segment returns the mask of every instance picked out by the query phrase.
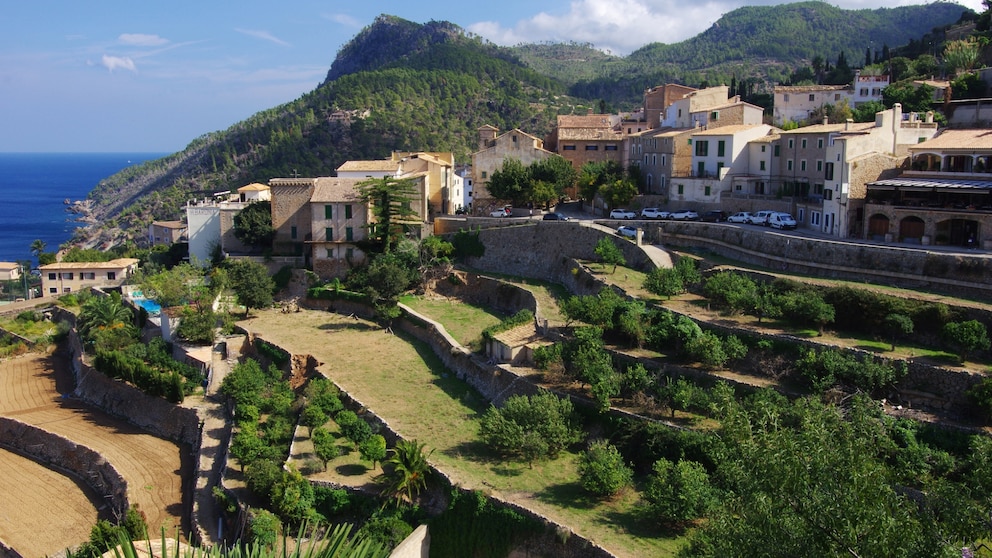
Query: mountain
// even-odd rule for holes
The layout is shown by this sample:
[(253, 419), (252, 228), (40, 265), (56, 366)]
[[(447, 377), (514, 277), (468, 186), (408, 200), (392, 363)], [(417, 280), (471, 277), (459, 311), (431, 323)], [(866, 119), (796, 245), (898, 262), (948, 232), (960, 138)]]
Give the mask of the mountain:
[(930, 29), (959, 19), (966, 9), (943, 2), (904, 8), (847, 11), (816, 2), (779, 6), (741, 8), (726, 15), (703, 34), (675, 45), (651, 44), (624, 58), (607, 55), (586, 45), (572, 43), (497, 47), (445, 21), (419, 24), (382, 14), (340, 50), (322, 85), (296, 100), (256, 114), (228, 129), (198, 137), (178, 154), (130, 168), (100, 182), (79, 208), (93, 226), (77, 234), (76, 243), (103, 248), (141, 238), (153, 219), (180, 219), (186, 200), (280, 176), (328, 176), (345, 160), (385, 158), (394, 150), (453, 151), (458, 162), (468, 162), (477, 144), (477, 128), (488, 123), (502, 130), (518, 127), (541, 137), (551, 129), (557, 114), (584, 113), (603, 99), (620, 105), (637, 106), (645, 88), (672, 81), (699, 87), (707, 78), (712, 83), (729, 83), (731, 76), (767, 82), (818, 55), (828, 60), (849, 49), (848, 60), (859, 60), (869, 36), (876, 48), (904, 43)]
[(664, 83), (699, 84), (703, 82), (729, 84), (732, 77), (757, 80), (769, 84), (784, 81), (794, 68), (808, 64), (817, 55), (833, 64), (841, 52), (858, 67), (868, 47), (878, 52), (883, 46), (898, 47), (918, 39), (935, 28), (959, 21), (963, 15), (974, 17), (974, 13), (960, 5), (948, 2), (936, 2), (924, 5), (874, 9), (844, 10), (823, 2), (803, 2), (771, 6), (746, 6), (725, 14), (706, 31), (690, 39), (675, 44), (651, 43), (623, 58), (591, 54), (592, 47), (579, 45), (543, 46), (526, 45), (512, 49), (528, 64), (567, 84), (571, 95), (586, 98), (601, 98), (613, 103), (637, 102), (645, 88)]

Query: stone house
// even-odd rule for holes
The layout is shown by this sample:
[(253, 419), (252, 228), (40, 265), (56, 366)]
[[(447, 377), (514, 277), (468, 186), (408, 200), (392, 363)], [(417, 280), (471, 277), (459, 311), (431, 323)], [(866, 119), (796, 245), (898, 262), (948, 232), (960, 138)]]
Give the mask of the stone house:
[(42, 292), (44, 296), (53, 296), (75, 292), (84, 289), (94, 287), (120, 287), (137, 269), (139, 260), (132, 258), (120, 258), (106, 262), (58, 262), (40, 266), (42, 285)]
[(882, 92), (889, 84), (889, 75), (862, 75), (860, 70), (855, 70), (855, 75), (851, 84), (843, 85), (824, 85), (778, 86), (774, 87), (773, 112), (773, 124), (780, 126), (789, 121), (800, 123), (808, 120), (813, 112), (828, 104), (835, 105), (844, 100), (852, 110), (869, 101), (882, 101)]
[(502, 134), (493, 126), (485, 125), (479, 128), (479, 148), (472, 156), (472, 178), (474, 199), (473, 210), (476, 214), (487, 214), (490, 210), (495, 208), (498, 201), (488, 192), (488, 182), (493, 172), (500, 170), (505, 159), (516, 159), (526, 166), (554, 155), (552, 151), (545, 149), (543, 140), (515, 128)]
[(0, 281), (12, 281), (21, 279), (22, 275), (21, 264), (14, 262), (0, 262)]
[(454, 157), (452, 152), (392, 152), (390, 159), (365, 161), (347, 161), (336, 169), (337, 176), (343, 178), (382, 178), (387, 176), (398, 178), (415, 178), (423, 181), (426, 192), (425, 200), (427, 207), (426, 214), (429, 220), (433, 215), (452, 213), (463, 203), (460, 192), (457, 197), (454, 193), (456, 176), (454, 170)]
[(621, 164), (622, 160), (623, 130), (621, 126), (622, 119), (621, 115), (595, 114), (585, 115), (558, 115), (556, 128), (549, 134), (546, 143), (548, 148), (569, 161), (577, 172), (587, 163), (612, 161)]
[(661, 121), (661, 127), (683, 128), (710, 128), (735, 125), (757, 125), (763, 123), (763, 108), (741, 101), (739, 95), (729, 99), (729, 86), (716, 86), (688, 93), (665, 108)]
[(149, 246), (164, 245), (171, 245), (178, 242), (186, 236), (187, 232), (187, 225), (180, 221), (154, 221), (149, 225), (147, 241)]
[(662, 127), (661, 121), (667, 108), (690, 93), (697, 90), (691, 87), (675, 84), (666, 84), (647, 89), (644, 93), (643, 98), (643, 104), (644, 118), (649, 129), (659, 128)]
[(868, 221), (862, 237), (876, 240), (927, 245), (933, 244), (992, 249), (992, 129), (947, 129), (925, 141), (908, 145), (909, 164), (901, 168), (898, 176), (878, 178), (865, 183), (866, 197), (863, 211)]
[(368, 208), (357, 192), (356, 185), (366, 178), (321, 177), (316, 179), (310, 205), (312, 239), (309, 243), (311, 264), (314, 272), (323, 279), (334, 277), (343, 277), (351, 267), (365, 263), (365, 253), (358, 247), (357, 243), (367, 238), (370, 219)]

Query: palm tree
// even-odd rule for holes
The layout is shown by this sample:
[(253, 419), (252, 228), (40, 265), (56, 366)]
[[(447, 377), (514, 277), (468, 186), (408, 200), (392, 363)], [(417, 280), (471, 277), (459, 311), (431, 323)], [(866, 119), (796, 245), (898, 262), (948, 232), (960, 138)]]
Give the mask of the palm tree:
[(113, 293), (109, 296), (95, 296), (89, 299), (83, 306), (80, 312), (78, 322), (78, 331), (85, 339), (94, 331), (100, 328), (105, 328), (117, 325), (129, 326), (133, 327), (134, 316), (131, 310), (124, 305), (119, 294)]
[(382, 495), (394, 499), (399, 505), (404, 499), (411, 504), (415, 498), (426, 486), (431, 469), (427, 460), (429, 456), (424, 454), (424, 445), (414, 440), (410, 441), (400, 440), (390, 451), (390, 456), (383, 464), (383, 478), (386, 485)]
[(30, 246), (30, 250), (33, 255), (37, 256), (41, 253), (44, 252), (47, 246), (47, 243), (41, 239), (35, 239)]

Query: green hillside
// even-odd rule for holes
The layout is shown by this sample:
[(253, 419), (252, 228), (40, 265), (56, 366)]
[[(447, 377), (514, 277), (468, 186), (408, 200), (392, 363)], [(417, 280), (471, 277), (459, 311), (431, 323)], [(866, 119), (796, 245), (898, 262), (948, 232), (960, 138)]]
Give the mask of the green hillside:
[(178, 219), (187, 200), (277, 177), (330, 175), (345, 160), (388, 157), (392, 150), (453, 151), (458, 162), (468, 162), (477, 144), (477, 128), (488, 123), (502, 130), (518, 127), (541, 137), (550, 130), (557, 114), (583, 112), (605, 100), (613, 108), (639, 106), (643, 89), (670, 81), (692, 85), (730, 83), (732, 78), (763, 84), (779, 79), (817, 55), (831, 61), (843, 50), (853, 62), (862, 58), (868, 36), (876, 47), (901, 45), (937, 26), (960, 20), (964, 7), (943, 2), (905, 8), (848, 11), (817, 2), (770, 7), (746, 7), (727, 14), (702, 35), (675, 45), (651, 44), (624, 58), (610, 56), (583, 44), (549, 44), (504, 48), (488, 43), (447, 22), (415, 23), (383, 14), (341, 49), (321, 86), (294, 101), (253, 115), (228, 129), (196, 138), (183, 152), (124, 171), (101, 182), (90, 194), (90, 221), (100, 224), (78, 234), (75, 241), (103, 248), (142, 237), (152, 219)]

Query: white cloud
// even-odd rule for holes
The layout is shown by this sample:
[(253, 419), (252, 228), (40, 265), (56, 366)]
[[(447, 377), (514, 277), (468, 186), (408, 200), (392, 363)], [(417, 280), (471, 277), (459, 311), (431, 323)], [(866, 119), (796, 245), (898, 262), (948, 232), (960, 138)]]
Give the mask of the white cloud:
[(332, 14), (322, 14), (321, 18), (352, 28), (361, 28), (363, 25), (356, 19), (346, 14), (338, 13), (334, 13)]
[[(599, 49), (623, 56), (652, 42), (675, 43), (685, 40), (705, 31), (724, 14), (746, 4), (740, 0), (712, 0), (701, 3), (694, 3), (683, 0), (574, 0), (568, 4), (567, 11), (553, 12), (545, 11), (506, 27), (495, 21), (483, 21), (468, 25), (466, 29), (498, 44), (510, 46), (521, 43), (576, 41), (582, 43), (590, 43)], [(831, 3), (843, 9), (858, 9), (888, 7), (920, 3), (915, 0), (884, 0), (867, 5), (868, 0), (840, 0)], [(774, 5), (781, 2), (774, 0), (751, 0), (746, 5)], [(973, 8), (977, 0), (970, 0), (961, 4)]]
[(136, 71), (136, 67), (132, 59), (128, 57), (122, 57), (103, 55), (101, 61), (102, 65), (112, 72), (116, 69), (125, 69), (133, 72)]
[(237, 28), (235, 30), (240, 33), (253, 37), (269, 41), (282, 46), (292, 46), (287, 42), (276, 37), (267, 31), (261, 30), (253, 30)]
[(131, 46), (161, 46), (170, 42), (168, 40), (157, 35), (147, 34), (137, 34), (125, 33), (118, 36), (118, 41), (123, 44)]

